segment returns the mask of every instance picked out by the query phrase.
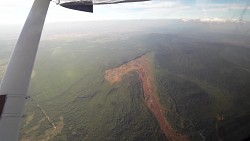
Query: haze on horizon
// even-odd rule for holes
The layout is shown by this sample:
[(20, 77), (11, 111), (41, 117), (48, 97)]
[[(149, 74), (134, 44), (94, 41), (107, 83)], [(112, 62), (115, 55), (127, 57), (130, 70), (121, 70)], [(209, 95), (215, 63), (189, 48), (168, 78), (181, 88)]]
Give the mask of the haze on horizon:
[[(94, 14), (90, 13), (82, 12), (66, 9), (55, 4), (55, 0), (52, 0), (48, 13), (46, 21), (47, 23), (56, 22), (82, 21), (105, 20), (115, 20), (138, 19), (206, 19), (210, 18), (231, 19), (236, 19), (240, 20), (249, 21), (250, 19), (250, 13), (248, 9), (250, 3), (246, 0), (223, 0), (219, 1), (213, 0), (154, 0), (145, 2), (108, 5), (94, 6)], [(2, 1), (0, 7), (0, 17), (1, 21), (0, 24), (23, 24), (25, 21), (31, 7), (33, 3), (33, 0), (9, 0), (7, 1)]]
[[(249, 103), (250, 79), (250, 44), (249, 37), (250, 22), (240, 22), (250, 19), (247, 1), (239, 0), (220, 0), (220, 4), (214, 0), (153, 0), (149, 2), (101, 6), (96, 6), (94, 14), (70, 10), (51, 4), (39, 47), (28, 94), (31, 98), (27, 100), (20, 137), (20, 141), (33, 140), (52, 140), (56, 141), (79, 140), (142, 140), (146, 141), (159, 140), (189, 141), (206, 140), (216, 141), (225, 140), (230, 141), (241, 140), (249, 137), (250, 121)], [(15, 44), (22, 26), (27, 16), (33, 0), (22, 0), (18, 2), (11, 0), (0, 5), (0, 46), (0, 74), (3, 75), (13, 48)], [(116, 83), (111, 83), (113, 76), (118, 76)]]

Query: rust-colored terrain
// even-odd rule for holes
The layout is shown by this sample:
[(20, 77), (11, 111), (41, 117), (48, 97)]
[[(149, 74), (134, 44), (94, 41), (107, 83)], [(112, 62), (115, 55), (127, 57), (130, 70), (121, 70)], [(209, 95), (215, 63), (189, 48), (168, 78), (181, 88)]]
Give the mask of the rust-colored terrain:
[(133, 71), (137, 72), (141, 81), (143, 87), (144, 95), (144, 101), (146, 105), (153, 114), (157, 120), (159, 124), (161, 129), (164, 133), (168, 140), (173, 141), (186, 141), (188, 140), (187, 136), (183, 135), (179, 133), (171, 127), (170, 123), (166, 120), (165, 116), (164, 116), (167, 109), (166, 107), (163, 108), (159, 101), (159, 100), (158, 96), (154, 94), (153, 80), (153, 76), (151, 62), (147, 54), (142, 56), (116, 68), (110, 69), (105, 71), (105, 76), (104, 76), (106, 80), (113, 84), (120, 81), (122, 78), (122, 76), (128, 73)]

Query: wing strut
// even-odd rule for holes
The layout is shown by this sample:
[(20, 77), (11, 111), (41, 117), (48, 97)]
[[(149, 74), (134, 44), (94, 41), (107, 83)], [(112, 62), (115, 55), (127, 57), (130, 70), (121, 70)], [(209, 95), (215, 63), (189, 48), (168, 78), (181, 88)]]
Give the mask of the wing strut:
[(44, 23), (47, 12), (49, 6), (50, 0), (35, 0), (23, 28), (19, 37), (15, 48), (13, 52), (6, 71), (2, 80), (0, 90), (0, 96), (6, 97), (5, 103), (3, 106), (3, 110), (0, 116), (0, 141), (17, 141), (19, 136), (19, 129), (21, 124), (23, 111), (26, 98), (27, 98), (27, 92), (34, 63)]

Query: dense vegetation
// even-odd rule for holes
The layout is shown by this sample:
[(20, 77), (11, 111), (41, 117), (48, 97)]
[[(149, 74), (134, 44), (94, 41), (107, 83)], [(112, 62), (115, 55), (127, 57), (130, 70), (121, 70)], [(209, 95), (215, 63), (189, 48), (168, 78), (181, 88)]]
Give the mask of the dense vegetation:
[[(156, 81), (159, 95), (162, 103), (171, 108), (171, 112), (168, 112), (166, 116), (171, 122), (173, 127), (186, 134), (189, 134), (193, 140), (200, 140), (204, 137), (208, 140), (218, 140), (218, 138), (225, 140), (241, 140), (248, 137), (250, 125), (247, 121), (249, 117), (249, 111), (250, 103), (248, 102), (250, 97), (250, 49), (238, 46), (233, 46), (229, 44), (214, 43), (197, 41), (186, 38), (174, 37), (167, 35), (162, 35), (167, 42), (161, 41), (161, 45), (155, 53), (156, 59), (155, 65), (156, 67)], [(151, 36), (151, 38), (159, 38), (156, 36)]]
[[(74, 33), (65, 36), (61, 36), (62, 31), (58, 32), (60, 38), (55, 38), (54, 34), (46, 34), (40, 45), (29, 92), (31, 98), (26, 101), (26, 115), (23, 121), (20, 140), (25, 139), (29, 140), (72, 141), (84, 140), (89, 141), (110, 140), (148, 141), (157, 140), (167, 140), (161, 130), (155, 118), (145, 105), (140, 79), (134, 71), (123, 77), (122, 81), (113, 85), (104, 80), (104, 71), (121, 65), (149, 52), (154, 54), (153, 62), (155, 95), (159, 96), (161, 104), (166, 108), (166, 118), (173, 128), (193, 141), (206, 140), (220, 140), (231, 141), (242, 140), (250, 136), (250, 102), (250, 50), (247, 45), (233, 43), (232, 39), (243, 40), (242, 36), (225, 33), (227, 26), (218, 25), (210, 26), (209, 29), (201, 24), (189, 23), (184, 24), (174, 21), (166, 22), (160, 21), (168, 27), (160, 26), (141, 31), (127, 32), (114, 31), (108, 33), (93, 31), (98, 35), (80, 36)], [(0, 48), (0, 73), (2, 74), (10, 53), (10, 49)], [(1, 40), (1, 46), (10, 46), (9, 42)], [(189, 34), (190, 30), (196, 29), (195, 26), (200, 28)], [(131, 24), (133, 28), (139, 25)], [(208, 34), (205, 30), (212, 30)], [(169, 28), (168, 32), (162, 32)], [(220, 26), (222, 31), (218, 30)]]
[[(33, 97), (27, 103), (27, 120), (29, 115), (34, 115), (30, 123), (23, 127), (23, 136), (30, 136), (34, 139), (41, 139), (53, 132), (51, 124), (46, 120), (41, 121), (44, 117), (41, 112), (37, 107), (37, 103), (41, 106), (52, 121), (58, 126), (62, 116), (64, 126), (60, 134), (57, 134), (52, 140), (113, 140), (164, 140), (164, 136), (160, 130), (159, 126), (156, 120), (144, 104), (143, 99), (143, 95), (140, 82), (135, 73), (119, 83), (112, 85), (105, 81), (103, 77), (106, 69), (120, 65), (149, 51), (147, 48), (139, 48), (133, 47), (138, 43), (135, 41), (131, 42), (121, 41), (106, 42), (99, 44), (86, 41), (71, 42), (64, 46), (54, 47), (49, 46), (50, 42), (46, 43), (41, 47), (35, 67), (35, 74), (30, 87), (30, 95)], [(37, 130), (29, 131), (39, 124)]]

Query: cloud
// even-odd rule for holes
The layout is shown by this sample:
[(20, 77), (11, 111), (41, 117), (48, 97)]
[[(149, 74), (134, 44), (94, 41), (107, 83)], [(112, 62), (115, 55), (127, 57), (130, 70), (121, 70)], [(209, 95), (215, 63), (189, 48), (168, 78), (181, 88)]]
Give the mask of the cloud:
[(211, 10), (212, 11), (218, 10), (219, 11), (234, 10), (241, 10), (245, 9), (247, 5), (243, 4), (235, 3), (231, 3), (233, 4), (202, 4), (196, 5), (196, 7), (204, 9), (207, 11)]
[(179, 1), (146, 1), (148, 2), (140, 3), (133, 3), (131, 4), (129, 3), (125, 5), (122, 5), (122, 8), (131, 9), (174, 9), (172, 8), (177, 9), (186, 8), (190, 6), (185, 5)]
[[(134, 3), (126, 3), (110, 5), (98, 5), (94, 6), (94, 13), (89, 13), (76, 11), (67, 9), (59, 6), (54, 3), (56, 2), (51, 2), (47, 17), (46, 22), (76, 21), (93, 20), (102, 20), (125, 19), (156, 19), (179, 18), (197, 18), (218, 17), (222, 18), (224, 16), (233, 15), (238, 16), (241, 14), (234, 11), (245, 10), (244, 15), (248, 12), (243, 2), (235, 3), (219, 3), (215, 0), (164, 0), (153, 0), (151, 1), (142, 2)], [(34, 0), (6, 0), (1, 2), (0, 9), (0, 16), (2, 24), (7, 23), (19, 23), (23, 24), (26, 19), (30, 9)]]
[(0, 17), (1, 21), (0, 23), (2, 24), (9, 23), (7, 24), (16, 23), (20, 21), (24, 22), (28, 14), (33, 2), (33, 0), (4, 0), (1, 1), (0, 10)]

